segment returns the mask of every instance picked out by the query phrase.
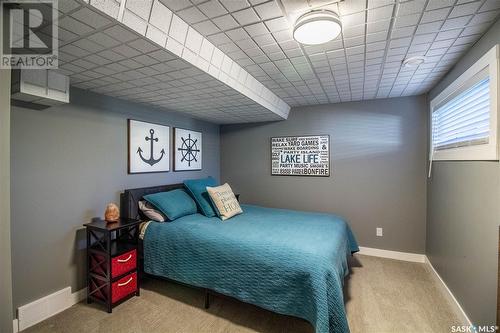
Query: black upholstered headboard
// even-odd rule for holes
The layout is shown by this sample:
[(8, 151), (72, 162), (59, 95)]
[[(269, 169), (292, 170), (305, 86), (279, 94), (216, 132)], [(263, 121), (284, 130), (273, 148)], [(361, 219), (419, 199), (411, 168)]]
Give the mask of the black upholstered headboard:
[(134, 189), (126, 189), (120, 196), (120, 213), (122, 217), (137, 219), (146, 219), (139, 210), (138, 206), (138, 202), (142, 199), (144, 195), (167, 191), (184, 188), (184, 184), (171, 184), (169, 185), (163, 185), (151, 187), (138, 188)]

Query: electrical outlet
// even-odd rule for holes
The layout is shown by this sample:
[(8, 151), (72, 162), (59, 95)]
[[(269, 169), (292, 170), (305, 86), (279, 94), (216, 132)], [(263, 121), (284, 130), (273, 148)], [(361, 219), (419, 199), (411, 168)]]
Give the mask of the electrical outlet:
[(383, 235), (383, 228), (377, 227), (376, 230), (376, 236), (382, 237)]

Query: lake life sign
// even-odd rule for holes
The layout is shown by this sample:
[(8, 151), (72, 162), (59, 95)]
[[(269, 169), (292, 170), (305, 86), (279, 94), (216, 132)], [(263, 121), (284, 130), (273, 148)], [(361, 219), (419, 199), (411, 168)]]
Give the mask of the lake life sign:
[(277, 175), (300, 176), (315, 176), (330, 177), (330, 165), (329, 161), (330, 157), (329, 148), (329, 135), (311, 135), (309, 136), (297, 136), (271, 137), (271, 175)]

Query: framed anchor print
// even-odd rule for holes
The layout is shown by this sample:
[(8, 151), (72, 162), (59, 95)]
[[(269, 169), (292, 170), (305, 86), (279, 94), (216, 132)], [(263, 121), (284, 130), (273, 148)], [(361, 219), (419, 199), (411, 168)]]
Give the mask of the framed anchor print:
[(169, 148), (170, 146), (170, 127), (162, 125), (129, 119), (128, 122), (128, 174), (160, 172), (166, 172), (170, 170)]
[(202, 133), (200, 132), (178, 128), (174, 128), (174, 171), (183, 171), (202, 170)]

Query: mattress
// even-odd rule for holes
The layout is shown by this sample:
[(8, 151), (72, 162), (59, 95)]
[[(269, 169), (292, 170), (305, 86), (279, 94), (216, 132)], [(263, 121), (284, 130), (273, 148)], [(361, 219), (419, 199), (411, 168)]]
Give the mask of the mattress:
[(359, 249), (349, 226), (344, 219), (336, 215), (267, 208), (250, 205), (241, 205), (244, 213), (223, 222), (217, 217), (208, 218), (200, 214), (189, 215), (167, 223), (150, 222), (144, 233), (144, 269), (146, 273), (171, 279), (195, 286), (207, 288), (278, 313), (300, 317), (310, 322), (318, 333), (349, 332), (343, 297), (343, 281), (348, 272), (347, 257)]

